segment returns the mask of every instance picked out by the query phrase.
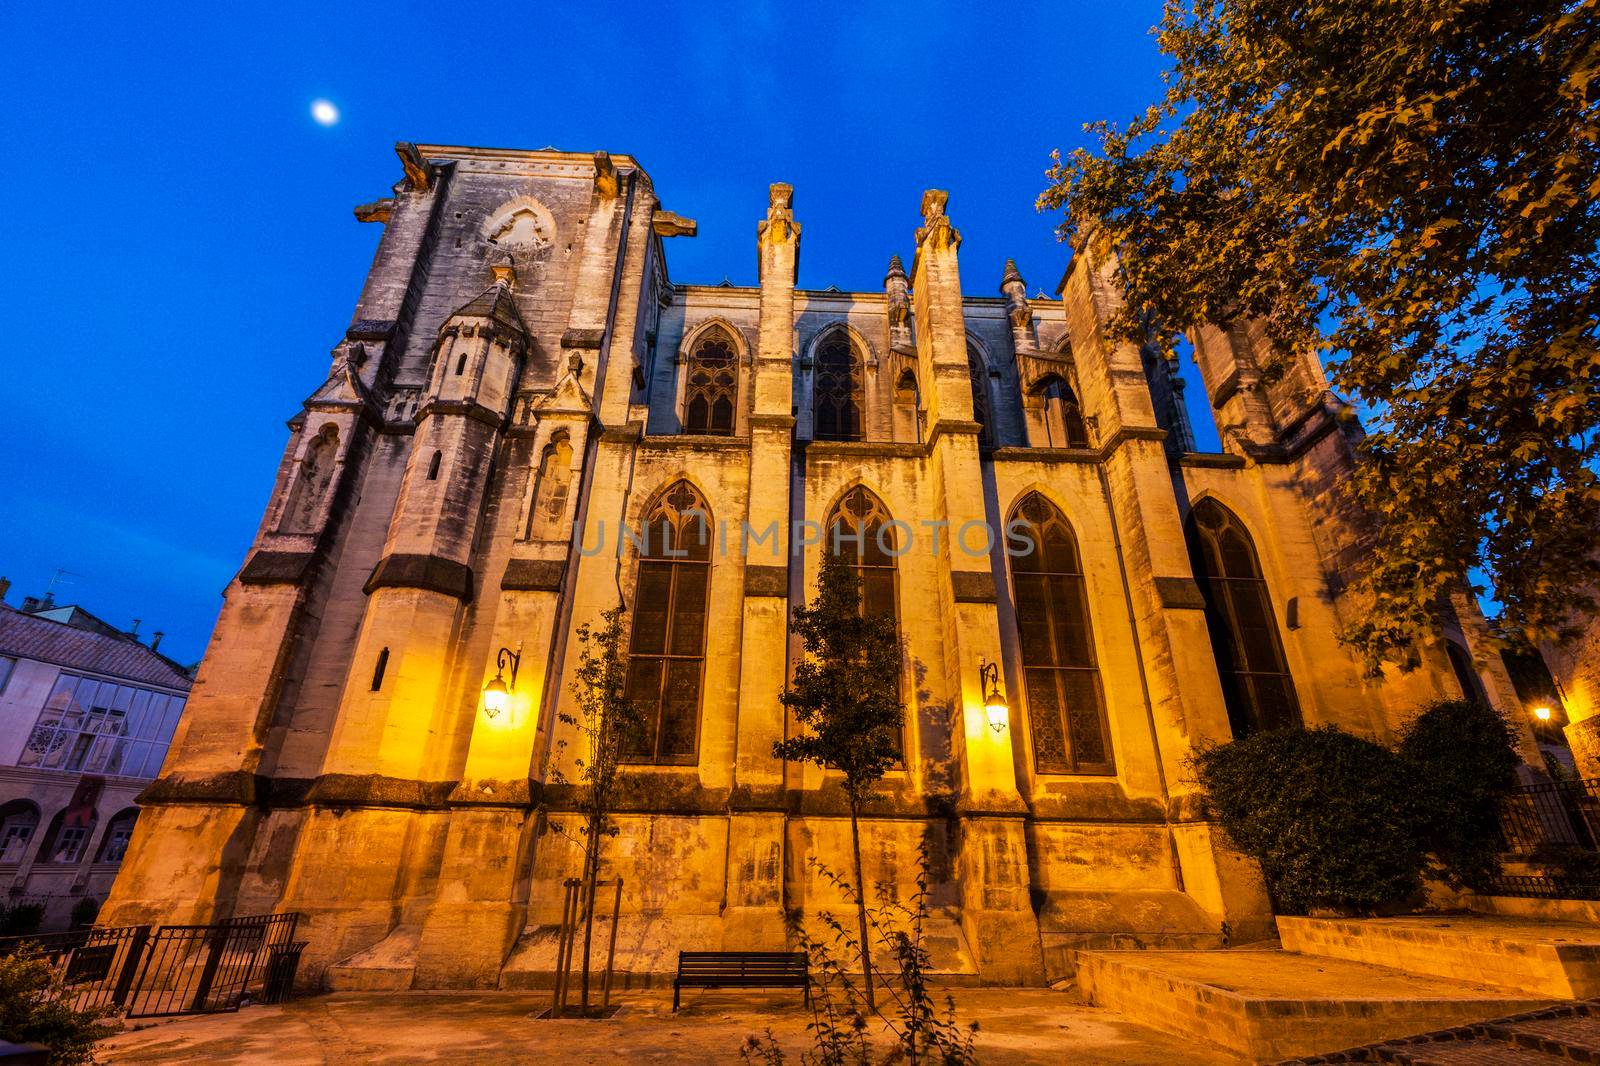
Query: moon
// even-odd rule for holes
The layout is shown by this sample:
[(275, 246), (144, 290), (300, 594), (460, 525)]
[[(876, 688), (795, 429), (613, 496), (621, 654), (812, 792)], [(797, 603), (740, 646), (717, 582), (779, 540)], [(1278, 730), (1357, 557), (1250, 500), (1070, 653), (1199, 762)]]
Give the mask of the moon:
[(313, 101), (310, 108), (311, 115), (316, 122), (325, 127), (331, 127), (339, 121), (340, 115), (338, 108), (329, 100), (320, 98)]

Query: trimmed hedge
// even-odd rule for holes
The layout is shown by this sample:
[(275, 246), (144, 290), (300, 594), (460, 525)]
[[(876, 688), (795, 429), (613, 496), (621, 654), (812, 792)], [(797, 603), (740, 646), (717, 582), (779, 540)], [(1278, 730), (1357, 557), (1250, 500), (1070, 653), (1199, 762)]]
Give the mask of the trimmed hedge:
[(1315, 906), (1363, 912), (1420, 890), (1424, 865), (1402, 759), (1390, 751), (1332, 727), (1263, 731), (1198, 754), (1199, 777), (1214, 815), (1239, 849), (1260, 862), (1278, 912), (1302, 913)]
[(1511, 728), (1494, 710), (1466, 701), (1443, 701), (1430, 706), (1404, 729), (1397, 752), (1331, 727), (1264, 731), (1199, 753), (1194, 763), (1211, 812), (1239, 849), (1259, 862), (1279, 913), (1303, 913), (1317, 907), (1364, 914), (1415, 895), (1428, 874), (1459, 886), (1482, 887), (1499, 872), (1498, 819), (1505, 797), (1516, 784), (1517, 755)]
[(1432, 704), (1403, 730), (1398, 752), (1411, 770), (1421, 842), (1438, 864), (1432, 872), (1454, 886), (1483, 891), (1500, 872), (1499, 817), (1506, 798), (1516, 786), (1516, 768), (1520, 763), (1513, 728), (1495, 710), (1475, 702), (1456, 700)]

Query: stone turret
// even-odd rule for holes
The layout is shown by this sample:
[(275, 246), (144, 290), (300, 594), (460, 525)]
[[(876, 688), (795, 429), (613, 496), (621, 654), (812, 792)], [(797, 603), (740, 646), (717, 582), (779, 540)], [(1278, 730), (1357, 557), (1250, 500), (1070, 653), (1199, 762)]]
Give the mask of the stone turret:
[(909, 281), (899, 255), (892, 255), (884, 281), (888, 310), (889, 342), (891, 349), (910, 348), (913, 342), (910, 324), (911, 305), (909, 295)]
[(1011, 323), (1015, 346), (1018, 351), (1034, 347), (1032, 332), (1032, 310), (1027, 300), (1026, 285), (1013, 259), (1007, 259), (999, 290), (1006, 301), (1008, 317)]

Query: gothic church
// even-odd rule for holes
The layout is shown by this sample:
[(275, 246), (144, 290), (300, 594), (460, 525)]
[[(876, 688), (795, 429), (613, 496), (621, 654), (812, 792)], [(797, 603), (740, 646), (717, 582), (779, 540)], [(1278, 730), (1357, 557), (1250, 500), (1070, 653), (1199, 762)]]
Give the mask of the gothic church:
[[(1200, 329), (1191, 339), (1224, 450), (1196, 452), (1175, 367), (1104, 329), (1119, 304), (1112, 261), (1090, 243), (1075, 250), (1055, 298), (1032, 296), (1014, 266), (963, 290), (957, 205), (927, 191), (908, 266), (890, 256), (881, 292), (796, 289), (803, 214), (781, 183), (755, 226), (758, 286), (679, 284), (669, 275), (666, 247), (695, 233), (694, 221), (665, 210), (647, 173), (627, 156), (402, 144), (394, 195), (356, 209), (384, 235), (330, 371), (293, 420), (269, 506), (226, 600), (162, 775), (150, 788), (104, 922), (185, 922), (287, 909), (307, 916), (304, 977), (337, 988), (525, 988), (549, 979), (565, 879), (579, 872), (580, 846), (552, 826), (572, 810), (569, 708), (580, 627), (621, 602), (629, 612), (629, 686), (654, 725), (633, 753), (607, 868), (625, 879), (617, 963), (634, 974), (671, 972), (679, 949), (781, 949), (785, 910), (842, 904), (811, 858), (846, 870), (850, 845), (843, 793), (830, 773), (774, 758), (772, 744), (794, 728), (779, 701), (794, 654), (788, 612), (809, 598), (823, 550), (844, 552), (863, 580), (863, 609), (891, 613), (905, 642), (903, 755), (863, 825), (867, 878), (907, 895), (926, 849), (935, 912), (929, 940), (939, 968), (987, 982), (1036, 982), (1068, 972), (1072, 948), (1094, 945), (1216, 946), (1263, 932), (1271, 909), (1253, 865), (1230, 851), (1196, 805), (1189, 758), (1197, 747), (1255, 729), (1328, 723), (1385, 740), (1426, 700), (1468, 691), (1509, 706), (1512, 692), (1474, 605), (1459, 601), (1419, 670), (1370, 679), (1334, 635), (1359, 607), (1344, 588), (1366, 542), (1346, 490), (1360, 428), (1308, 353), (1275, 381), (1262, 378), (1258, 329)], [(1008, 713), (989, 714), (979, 670), (995, 662)], [(1013, 555), (1001, 530), (1038, 548)]]

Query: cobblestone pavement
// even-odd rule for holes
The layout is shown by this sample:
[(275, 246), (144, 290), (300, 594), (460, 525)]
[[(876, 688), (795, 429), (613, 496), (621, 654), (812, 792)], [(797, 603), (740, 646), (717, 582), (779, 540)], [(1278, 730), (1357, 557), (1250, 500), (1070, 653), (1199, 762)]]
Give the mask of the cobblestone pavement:
[[(282, 1006), (250, 1006), (236, 1013), (165, 1021), (119, 1035), (102, 1045), (100, 1060), (113, 1064), (201, 1062), (219, 1064), (269, 1062), (283, 1066), (363, 1062), (493, 1064), (538, 1061), (554, 1066), (608, 1063), (739, 1063), (739, 1047), (747, 1035), (770, 1029), (784, 1046), (790, 1066), (798, 1063), (809, 1015), (793, 994), (708, 992), (686, 995), (683, 1010), (672, 1015), (670, 992), (626, 993), (620, 1016), (605, 1021), (541, 1021), (532, 1017), (548, 1005), (548, 994), (478, 993), (335, 994), (306, 997)], [(980, 1023), (978, 1046), (983, 1066), (1115, 1064), (1170, 1066), (1175, 1063), (1224, 1063), (1238, 1060), (1074, 1001), (1068, 994), (1041, 989), (965, 989), (955, 991), (960, 1019)]]
[(1298, 1060), (1305, 1064), (1400, 1062), (1416, 1066), (1556, 1066), (1563, 1062), (1600, 1062), (1600, 998), (1561, 1004), (1513, 1016)]

